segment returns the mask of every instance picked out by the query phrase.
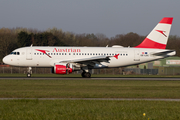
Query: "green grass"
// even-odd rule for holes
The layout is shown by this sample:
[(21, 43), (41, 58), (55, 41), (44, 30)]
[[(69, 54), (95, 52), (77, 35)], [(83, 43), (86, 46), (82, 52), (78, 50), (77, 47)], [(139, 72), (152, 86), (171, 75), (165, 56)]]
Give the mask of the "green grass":
[(143, 81), (137, 80), (139, 81), (113, 80), (82, 80), (84, 79), (78, 80), (71, 80), (69, 77), (69, 80), (0, 80), (0, 98), (173, 98), (180, 99), (180, 81)]
[[(176, 120), (180, 119), (180, 102), (176, 102), (154, 101), (105, 101), (83, 100), (2, 100), (4, 101), (0, 101), (0, 119), (3, 120)], [(144, 113), (147, 115), (143, 116), (143, 114)]]
[[(180, 77), (180, 75), (124, 75), (114, 74), (116, 75), (110, 74), (93, 74), (90, 76), (95, 78), (98, 77), (123, 77), (121, 78), (126, 77), (147, 77), (160, 78), (158, 77), (162, 78), (165, 78), (170, 77), (168, 78), (175, 77)], [(32, 78), (35, 77), (59, 77), (61, 78), (66, 77), (64, 78), (69, 77), (67, 78), (72, 77), (77, 77), (81, 78), (81, 74), (70, 74), (66, 75), (50, 74), (32, 74), (31, 78), (32, 76)], [(26, 74), (2, 74), (1, 72), (0, 77), (26, 77)]]
[[(180, 102), (170, 101), (157, 101), (135, 100), (128, 101), (106, 100), (40, 100), (36, 99), (34, 100), (21, 99), (19, 100), (0, 100), (0, 120), (60, 120), (125, 120), (176, 120), (180, 119)], [(58, 80), (58, 77), (57, 80), (7, 80), (0, 80), (0, 98), (172, 98), (180, 98), (180, 81), (139, 81), (113, 80), (93, 80), (89, 79), (71, 80), (71, 78), (64, 80)], [(144, 112), (146, 115), (142, 116)]]

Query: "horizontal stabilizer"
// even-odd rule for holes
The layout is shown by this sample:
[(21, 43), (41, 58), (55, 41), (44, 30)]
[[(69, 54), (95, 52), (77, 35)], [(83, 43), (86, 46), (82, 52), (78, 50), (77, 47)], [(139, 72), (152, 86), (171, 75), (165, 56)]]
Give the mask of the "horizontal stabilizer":
[(172, 50), (168, 50), (170, 51), (166, 51), (155, 53), (151, 54), (153, 55), (156, 56), (171, 56), (171, 54), (174, 55), (176, 54), (176, 52)]

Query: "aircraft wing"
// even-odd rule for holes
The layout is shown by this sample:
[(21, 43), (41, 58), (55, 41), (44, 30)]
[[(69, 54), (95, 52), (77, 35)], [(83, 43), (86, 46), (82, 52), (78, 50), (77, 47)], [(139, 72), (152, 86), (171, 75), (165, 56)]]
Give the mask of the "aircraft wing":
[(114, 56), (99, 56), (87, 58), (82, 59), (78, 59), (63, 61), (60, 62), (64, 63), (78, 63), (87, 65), (94, 66), (96, 64), (100, 64), (100, 62), (109, 62), (110, 58), (111, 57), (115, 57), (117, 60), (117, 58), (119, 54), (118, 54)]

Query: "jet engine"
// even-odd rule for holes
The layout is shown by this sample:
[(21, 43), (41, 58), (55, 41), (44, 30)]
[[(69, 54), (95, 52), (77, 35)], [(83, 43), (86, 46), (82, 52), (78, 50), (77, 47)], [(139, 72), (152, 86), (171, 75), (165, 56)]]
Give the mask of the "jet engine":
[(58, 63), (54, 65), (54, 68), (52, 68), (52, 73), (59, 74), (68, 74), (73, 72), (73, 68), (72, 64), (68, 63)]

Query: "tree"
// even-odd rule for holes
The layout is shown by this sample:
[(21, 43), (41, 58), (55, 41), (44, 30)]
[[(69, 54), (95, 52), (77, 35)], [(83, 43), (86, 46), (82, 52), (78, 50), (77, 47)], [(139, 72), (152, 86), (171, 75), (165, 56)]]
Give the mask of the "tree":
[(19, 47), (30, 46), (32, 43), (32, 34), (28, 34), (27, 32), (21, 32), (19, 33), (18, 34), (18, 45)]
[(8, 54), (13, 50), (17, 48), (17, 35), (12, 33), (13, 32), (9, 29), (7, 28), (4, 28), (0, 29), (0, 44), (1, 42), (0, 47), (0, 59), (2, 60), (3, 57)]

